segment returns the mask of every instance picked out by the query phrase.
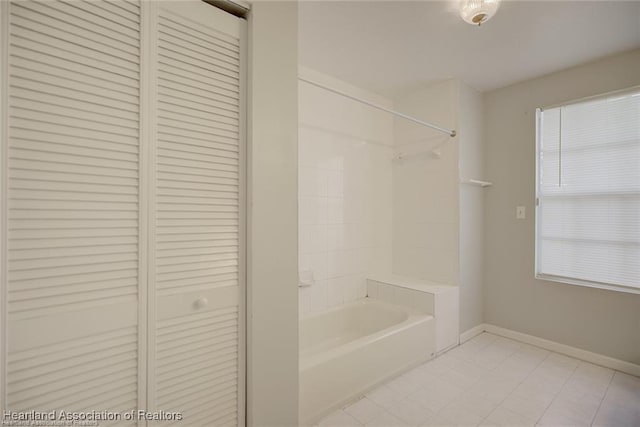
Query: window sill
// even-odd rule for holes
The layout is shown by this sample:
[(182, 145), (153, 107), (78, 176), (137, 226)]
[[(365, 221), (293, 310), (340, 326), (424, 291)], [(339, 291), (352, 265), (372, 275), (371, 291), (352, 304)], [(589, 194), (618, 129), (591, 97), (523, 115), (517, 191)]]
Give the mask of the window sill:
[(535, 279), (561, 283), (578, 286), (588, 287), (632, 294), (636, 294), (640, 295), (640, 288), (637, 288), (629, 286), (615, 285), (589, 281), (552, 275), (540, 274), (536, 274)]

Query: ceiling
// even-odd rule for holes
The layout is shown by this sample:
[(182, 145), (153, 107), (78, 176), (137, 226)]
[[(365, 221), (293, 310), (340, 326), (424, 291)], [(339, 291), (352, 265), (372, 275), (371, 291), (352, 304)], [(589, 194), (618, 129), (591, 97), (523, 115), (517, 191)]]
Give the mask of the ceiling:
[(391, 96), (417, 85), (447, 78), (458, 78), (480, 91), (488, 91), (612, 54), (640, 47), (640, 1), (503, 1), (496, 15), (480, 27), (468, 25), (458, 16), (456, 0), (440, 1), (326, 1), (302, 1), (299, 5), (299, 59), (301, 64), (378, 93)]

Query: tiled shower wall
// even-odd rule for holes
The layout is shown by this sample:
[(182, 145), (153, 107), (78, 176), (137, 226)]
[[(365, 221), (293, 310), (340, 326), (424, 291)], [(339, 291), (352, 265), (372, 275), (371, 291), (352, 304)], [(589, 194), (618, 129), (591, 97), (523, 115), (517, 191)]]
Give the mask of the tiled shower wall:
[[(366, 274), (391, 271), (392, 229), (392, 168), (393, 120), (389, 115), (302, 82), (299, 87), (299, 268), (303, 280), (313, 274), (313, 285), (300, 289), (299, 296), (301, 315), (323, 310), (366, 296)], [(302, 68), (301, 75), (315, 81), (386, 106), (391, 106), (390, 101), (314, 71)]]

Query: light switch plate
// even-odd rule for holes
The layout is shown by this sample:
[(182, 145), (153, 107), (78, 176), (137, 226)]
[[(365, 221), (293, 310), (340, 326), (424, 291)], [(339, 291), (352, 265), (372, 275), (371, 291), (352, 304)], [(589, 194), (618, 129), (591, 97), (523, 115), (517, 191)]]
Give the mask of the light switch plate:
[(526, 211), (525, 206), (517, 206), (516, 209), (516, 218), (519, 219), (525, 219), (526, 217)]

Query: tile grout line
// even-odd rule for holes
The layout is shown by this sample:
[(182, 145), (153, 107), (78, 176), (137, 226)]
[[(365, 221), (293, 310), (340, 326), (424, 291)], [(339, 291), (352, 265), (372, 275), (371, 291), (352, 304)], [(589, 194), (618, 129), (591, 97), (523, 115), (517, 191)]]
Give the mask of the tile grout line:
[(596, 418), (605, 399), (610, 387), (614, 377), (617, 371), (613, 369), (613, 373), (610, 378), (605, 392), (602, 397), (602, 398), (599, 403), (598, 407), (594, 414), (590, 424), (590, 426), (593, 426), (593, 422), (594, 424)]
[[(367, 424), (361, 422), (354, 416), (345, 410), (348, 407), (352, 406), (365, 399), (366, 399), (375, 406), (383, 411), (396, 418), (400, 418), (390, 412), (384, 407), (379, 404), (375, 401), (367, 397), (364, 393), (362, 396), (351, 403), (341, 408), (340, 410), (348, 415), (357, 421), (360, 425), (364, 426)], [(387, 383), (384, 383), (379, 386), (386, 386)], [(389, 382), (393, 380), (392, 378)]]
[[(485, 331), (478, 335), (486, 334), (495, 337), (495, 339), (487, 343), (477, 349), (477, 353), (491, 346), (496, 340), (500, 336), (493, 334), (489, 333)], [(484, 368), (482, 365), (473, 360), (467, 360), (450, 355), (459, 362), (468, 363), (480, 368)], [(437, 415), (448, 406), (457, 398), (464, 394), (464, 392), (457, 396), (449, 403), (439, 410), (432, 414)], [(440, 357), (447, 353), (455, 348), (457, 348), (466, 343), (463, 343), (445, 352), (437, 357)], [(485, 371), (489, 374), (495, 370), (500, 366), (498, 365), (492, 369), (488, 369)], [(471, 387), (476, 384), (481, 380), (478, 378), (467, 387)], [(505, 357), (502, 361), (506, 360), (516, 352), (514, 350), (512, 353)], [(434, 374), (438, 377), (443, 379), (444, 374), (440, 375)], [(475, 338), (475, 337), (467, 341), (468, 343)], [(452, 368), (447, 368), (450, 370)]]
[[(478, 352), (490, 346), (495, 342), (497, 338), (505, 338), (498, 335), (493, 334), (485, 331), (478, 335), (479, 336), (485, 334), (496, 337), (494, 340), (484, 345), (477, 350)], [(462, 359), (452, 356), (459, 361), (469, 363), (482, 368), (483, 366), (475, 361), (471, 361)], [(540, 364), (544, 362), (549, 355), (537, 364), (532, 370), (518, 385), (520, 385)], [(500, 361), (499, 363), (503, 362), (513, 356), (518, 350), (514, 350), (514, 351)], [(487, 373), (490, 374), (492, 373), (500, 367), (500, 363), (491, 369), (487, 369)], [(495, 409), (490, 412), (490, 414), (483, 418), (478, 425), (482, 423)], [(477, 379), (476, 381), (472, 383), (469, 387), (476, 384), (481, 380)], [(508, 396), (498, 403), (498, 406), (505, 400)], [(519, 348), (523, 344), (518, 342)], [(506, 338), (508, 340), (517, 342), (517, 341)], [(443, 408), (441, 410), (436, 412), (435, 415), (437, 415)], [(468, 342), (474, 339), (475, 337), (467, 341)], [(442, 354), (446, 354), (446, 352)], [(445, 407), (449, 405), (445, 405)]]
[[(420, 366), (423, 366), (436, 360), (442, 357), (448, 353), (456, 348), (458, 348), (463, 344), (459, 344), (459, 345), (444, 352), (424, 363)], [(453, 358), (457, 361), (468, 363), (481, 367), (481, 366), (474, 362), (465, 360), (452, 355), (449, 356)], [(422, 408), (429, 410), (434, 416), (438, 414), (444, 407), (437, 411), (432, 411), (421, 404), (415, 403)], [(486, 343), (479, 348), (478, 347), (478, 352), (490, 346), (495, 340), (495, 338), (493, 341)], [(438, 374), (434, 373), (433, 375), (438, 378), (443, 379), (444, 374)], [(497, 336), (493, 334), (487, 333), (488, 335)], [(479, 381), (477, 380), (471, 384), (477, 383)], [(406, 395), (403, 399), (407, 399)], [(396, 416), (392, 412), (391, 415)], [(451, 367), (446, 369), (451, 370)], [(420, 389), (420, 386), (416, 391)], [(378, 404), (374, 401), (373, 403)], [(400, 417), (395, 417), (400, 419)], [(399, 377), (398, 378), (402, 377), (402, 375)], [(388, 410), (386, 411), (391, 413)], [(487, 332), (482, 332), (485, 333)], [(490, 372), (492, 371), (487, 371)], [(387, 408), (382, 408), (385, 409)]]
[[(477, 424), (482, 424), (511, 396), (518, 387), (528, 380), (539, 367), (554, 354), (561, 356), (567, 356), (562, 354), (533, 345), (506, 338), (512, 341), (539, 349), (548, 352), (546, 356), (536, 364), (532, 368), (528, 374), (521, 380), (514, 387), (503, 399), (499, 401), (494, 409)], [(406, 422), (403, 418), (397, 416), (381, 404), (369, 398), (366, 393), (338, 410), (361, 426), (366, 425), (348, 412), (345, 409), (366, 398), (376, 408), (381, 411), (380, 414), (386, 414), (391, 416), (401, 422)], [(544, 409), (533, 425), (538, 426), (540, 421), (560, 395), (580, 366), (588, 362), (568, 356), (578, 362), (553, 396), (550, 402)], [(609, 391), (615, 375), (618, 371), (613, 368), (613, 372), (609, 380), (606, 389), (602, 395), (597, 408), (591, 418), (589, 425), (592, 426)], [(494, 367), (486, 371), (489, 374), (493, 373), (506, 361), (513, 357), (522, 347), (518, 348), (505, 357)], [(482, 367), (483, 366), (474, 361), (452, 356), (455, 360)], [(479, 347), (476, 351), (481, 351), (491, 346), (496, 341), (494, 340)], [(445, 355), (449, 350), (420, 365), (421, 366), (426, 365)], [(401, 378), (405, 375), (403, 374), (380, 385), (388, 387), (387, 384), (397, 378)], [(483, 332), (489, 335), (500, 337), (499, 335)], [(509, 411), (522, 416), (524, 416), (518, 412), (510, 410)], [(442, 378), (443, 375), (434, 374), (437, 378)], [(471, 385), (478, 383), (479, 379), (476, 379)], [(437, 411), (432, 413), (436, 415), (441, 411)], [(399, 402), (407, 397), (402, 399), (398, 399)], [(418, 406), (427, 409), (421, 405)]]
[[(481, 347), (477, 350), (479, 352), (487, 348), (500, 338), (505, 338), (498, 335), (494, 334), (484, 331), (486, 332), (483, 332), (479, 335), (486, 334), (494, 337), (494, 339)], [(470, 340), (466, 341), (468, 342), (472, 341), (475, 337)]]
[[(359, 399), (352, 403), (352, 405), (361, 400), (366, 398), (367, 399), (376, 406), (384, 411), (389, 414), (403, 421), (405, 421), (401, 418), (396, 416), (385, 408), (373, 400), (368, 398), (365, 394)], [(422, 364), (421, 366), (425, 365), (434, 361), (448, 353), (452, 348)], [(471, 363), (480, 367), (482, 367), (476, 363), (472, 361), (468, 361), (458, 358), (454, 356), (450, 356), (455, 359), (462, 362)], [(489, 347), (495, 340), (494, 340), (485, 344), (478, 349), (478, 351), (482, 350)], [(497, 366), (493, 369), (486, 371), (490, 373), (499, 367)], [(504, 360), (512, 356), (516, 352), (514, 351), (508, 356)], [(340, 409), (348, 415), (351, 415), (347, 412), (343, 410), (346, 406)], [(443, 376), (436, 374), (433, 374), (440, 379)], [(497, 338), (498, 336), (493, 334), (487, 333), (489, 335), (493, 336)], [(437, 415), (440, 411), (433, 412), (433, 415)], [(425, 406), (419, 405), (421, 408), (428, 409)], [(396, 378), (401, 378), (404, 374), (398, 377)], [(473, 383), (474, 384), (478, 382), (478, 380)], [(383, 386), (387, 386), (386, 382)], [(352, 416), (352, 418), (356, 418)], [(360, 421), (356, 419), (356, 421)]]
[[(574, 368), (571, 373), (563, 383), (559, 390), (555, 394), (553, 398), (549, 404), (547, 406), (542, 414), (536, 421), (535, 425), (533, 426), (537, 426), (541, 419), (542, 419), (549, 408), (560, 394), (565, 387), (570, 378), (572, 377), (577, 369), (577, 368), (584, 362), (578, 359), (574, 359), (578, 361), (578, 362)], [(551, 352), (551, 354), (558, 354), (560, 353)]]
[[(525, 378), (523, 378), (513, 390), (517, 388), (528, 379), (535, 370), (554, 352), (549, 351), (549, 354), (536, 365), (529, 373)], [(484, 418), (483, 419), (479, 425), (484, 423), (489, 416), (510, 396), (513, 392), (512, 390), (507, 396), (500, 401), (494, 410), (493, 410)], [(533, 347), (540, 348), (536, 346), (535, 346)], [(546, 349), (541, 349), (544, 350)]]

